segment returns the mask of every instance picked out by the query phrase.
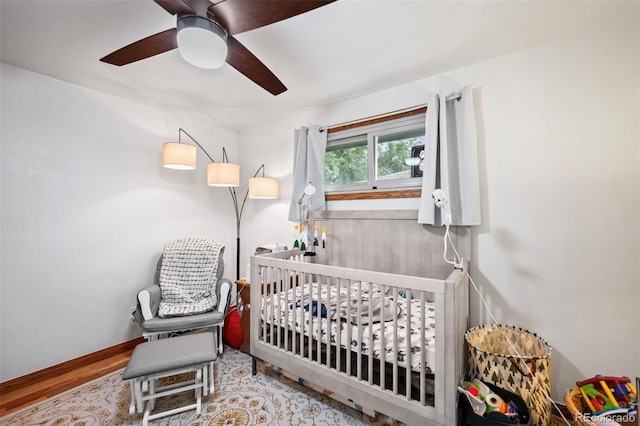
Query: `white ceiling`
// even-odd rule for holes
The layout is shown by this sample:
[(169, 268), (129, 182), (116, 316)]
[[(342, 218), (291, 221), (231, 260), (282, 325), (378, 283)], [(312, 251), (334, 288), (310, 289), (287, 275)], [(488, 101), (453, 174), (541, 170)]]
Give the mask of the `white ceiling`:
[(341, 0), (302, 15), (265, 27), (235, 36), (274, 72), (289, 89), (282, 94), (274, 97), (227, 65), (217, 70), (202, 70), (186, 64), (176, 50), (122, 67), (98, 62), (101, 57), (134, 41), (175, 26), (175, 18), (151, 0), (84, 0), (62, 1), (0, 0), (0, 42), (2, 62), (89, 88), (173, 111), (202, 112), (219, 124), (238, 129), (278, 119), (297, 109), (305, 109), (373, 92), (519, 50), (638, 17), (638, 2), (596, 1), (373, 1)]

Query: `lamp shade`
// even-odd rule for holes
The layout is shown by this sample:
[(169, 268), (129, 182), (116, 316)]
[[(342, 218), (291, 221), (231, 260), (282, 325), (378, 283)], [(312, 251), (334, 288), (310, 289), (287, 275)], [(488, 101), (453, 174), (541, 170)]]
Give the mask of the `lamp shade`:
[(162, 165), (167, 168), (183, 170), (192, 170), (196, 168), (196, 147), (191, 145), (173, 142), (168, 142), (163, 144), (162, 155)]
[(230, 187), (234, 187), (239, 186), (240, 174), (240, 170), (239, 165), (231, 163), (219, 162), (214, 163), (209, 163), (207, 167), (207, 182), (209, 186)]
[(274, 199), (279, 197), (279, 181), (273, 178), (259, 177), (249, 178), (248, 184), (249, 188), (249, 197), (256, 199)]

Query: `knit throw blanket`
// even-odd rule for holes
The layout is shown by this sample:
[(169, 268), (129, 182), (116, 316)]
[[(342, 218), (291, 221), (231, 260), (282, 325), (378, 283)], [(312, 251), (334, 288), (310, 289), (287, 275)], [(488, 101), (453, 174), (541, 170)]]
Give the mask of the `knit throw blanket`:
[(159, 278), (159, 283), (161, 290), (161, 300), (158, 313), (159, 317), (183, 316), (200, 313), (212, 310), (217, 306), (216, 283), (219, 256), (224, 245), (216, 241), (203, 238), (185, 238), (165, 244)]

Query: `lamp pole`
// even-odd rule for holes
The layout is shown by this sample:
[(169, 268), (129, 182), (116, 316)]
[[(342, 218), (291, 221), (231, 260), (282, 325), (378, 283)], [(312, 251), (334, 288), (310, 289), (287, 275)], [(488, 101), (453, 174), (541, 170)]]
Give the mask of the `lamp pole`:
[[(249, 189), (246, 190), (244, 197), (240, 206), (238, 203), (238, 199), (236, 191), (234, 187), (228, 187), (233, 201), (235, 211), (236, 219), (236, 242), (237, 246), (236, 251), (236, 280), (240, 279), (240, 236), (241, 220), (245, 204), (249, 193)], [(264, 164), (262, 164), (254, 174), (253, 177), (257, 177), (261, 170), (262, 170), (264, 177)], [(226, 157), (226, 152), (223, 148), (223, 160), (228, 161)]]
[[(229, 190), (234, 206), (236, 221), (236, 280), (240, 279), (240, 235), (241, 219), (245, 204), (249, 194), (249, 189), (248, 187), (240, 204), (239, 202), (239, 198), (235, 188), (238, 184), (234, 182), (215, 186), (227, 186)], [(186, 135), (205, 153), (212, 163), (216, 163), (213, 159), (203, 147), (188, 133), (181, 128), (180, 127), (179, 132), (178, 144), (182, 143), (181, 138), (182, 132)], [(264, 178), (264, 163), (258, 169), (253, 176), (255, 179), (262, 170), (262, 178)], [(229, 162), (225, 148), (223, 146), (223, 163), (229, 163)], [(193, 152), (194, 158), (193, 164), (189, 164), (183, 169), (190, 169), (195, 168), (195, 149)], [(179, 158), (178, 164), (182, 164), (183, 158)]]

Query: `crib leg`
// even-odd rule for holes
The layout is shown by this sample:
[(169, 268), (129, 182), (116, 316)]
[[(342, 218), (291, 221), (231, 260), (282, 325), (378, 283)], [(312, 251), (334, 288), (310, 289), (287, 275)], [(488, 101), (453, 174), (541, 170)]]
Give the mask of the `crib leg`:
[(257, 373), (257, 358), (253, 356), (252, 357), (252, 374), (254, 377)]

